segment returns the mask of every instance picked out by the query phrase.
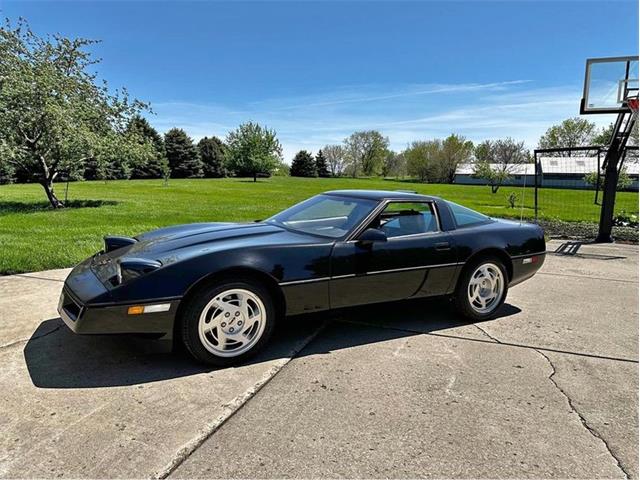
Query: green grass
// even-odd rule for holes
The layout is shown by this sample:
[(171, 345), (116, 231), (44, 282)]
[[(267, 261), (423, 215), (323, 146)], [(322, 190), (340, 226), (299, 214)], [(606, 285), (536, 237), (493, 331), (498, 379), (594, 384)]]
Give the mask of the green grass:
[[(390, 189), (406, 189), (441, 196), (492, 216), (518, 218), (521, 210), (508, 208), (507, 196), (512, 192), (517, 192), (519, 205), (523, 189), (504, 187), (492, 195), (488, 187), (475, 186), (424, 184), (376, 179), (310, 179), (277, 177), (254, 182), (244, 179), (197, 180), (171, 180), (167, 187), (161, 180), (139, 181), (88, 182), (71, 183), (69, 189), (69, 208), (55, 211), (48, 208), (40, 185), (0, 185), (0, 274), (34, 271), (71, 266), (100, 249), (105, 234), (133, 235), (171, 224), (207, 221), (247, 221), (264, 218), (312, 195), (326, 190), (351, 188)], [(593, 191), (547, 189), (540, 191), (541, 216), (548, 219), (597, 221), (599, 209), (593, 203)], [(617, 210), (638, 213), (638, 193), (618, 193)], [(526, 189), (525, 196), (525, 218), (533, 218), (533, 189)], [(57, 185), (57, 193), (64, 197), (64, 185)]]

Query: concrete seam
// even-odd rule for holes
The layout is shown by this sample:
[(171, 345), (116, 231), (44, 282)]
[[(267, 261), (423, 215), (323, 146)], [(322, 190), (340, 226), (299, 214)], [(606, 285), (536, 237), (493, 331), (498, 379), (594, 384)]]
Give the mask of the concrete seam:
[(365, 326), (382, 329), (413, 333), (423, 335), (459, 340), (484, 342), (492, 344), (497, 344), (501, 346), (520, 348), (534, 350), (543, 350), (565, 355), (571, 355), (590, 358), (597, 360), (601, 360), (639, 364), (638, 360), (606, 356), (581, 352), (563, 351), (537, 346), (498, 341), (495, 337), (492, 337), (485, 331), (476, 324), (469, 324), (475, 326), (482, 331), (483, 334), (489, 338), (492, 342), (482, 339), (478, 339), (450, 334), (445, 334), (437, 333), (432, 331), (428, 332), (412, 329), (396, 327), (385, 325), (378, 325), (368, 322), (344, 320), (335, 320), (339, 323)]
[(199, 433), (180, 448), (172, 460), (171, 460), (160, 470), (151, 477), (156, 480), (161, 480), (166, 478), (178, 468), (185, 461), (206, 441), (214, 434), (285, 367), (294, 357), (316, 338), (319, 333), (325, 328), (326, 323), (323, 323), (320, 327), (307, 337), (298, 347), (291, 350), (289, 356), (279, 361), (270, 369), (249, 389), (226, 405), (225, 411), (212, 422), (206, 425)]
[(15, 274), (14, 276), (26, 279), (31, 279), (45, 281), (49, 281), (54, 282), (63, 283), (66, 281), (65, 280), (41, 277), (28, 274)]
[(32, 340), (36, 340), (42, 338), (51, 334), (57, 331), (62, 327), (58, 326), (52, 330), (43, 334), (39, 335), (35, 337), (29, 337), (31, 338), (17, 340), (6, 344), (0, 345), (0, 349), (4, 349), (7, 348), (23, 343), (25, 343)]
[(634, 284), (638, 284), (638, 281), (632, 280), (621, 279), (601, 277), (594, 276), (588, 275), (566, 274), (546, 272), (539, 272), (536, 274), (541, 275), (554, 276), (574, 278), (580, 278), (594, 280), (610, 281), (615, 282)]

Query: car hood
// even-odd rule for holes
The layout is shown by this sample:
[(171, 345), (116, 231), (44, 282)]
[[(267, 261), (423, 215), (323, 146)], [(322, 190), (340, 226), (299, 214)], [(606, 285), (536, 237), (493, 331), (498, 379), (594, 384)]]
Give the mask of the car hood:
[(283, 245), (309, 242), (316, 237), (292, 232), (276, 225), (261, 222), (259, 223), (199, 223), (173, 226), (156, 230), (136, 236), (137, 242), (129, 246), (114, 251), (112, 257), (142, 258), (156, 260), (165, 265), (195, 255), (226, 249), (254, 246)]

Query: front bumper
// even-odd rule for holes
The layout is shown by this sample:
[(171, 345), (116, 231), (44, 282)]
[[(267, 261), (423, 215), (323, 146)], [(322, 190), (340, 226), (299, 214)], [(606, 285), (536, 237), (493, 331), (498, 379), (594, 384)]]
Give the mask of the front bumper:
[(130, 304), (122, 304), (94, 305), (82, 301), (65, 283), (58, 305), (58, 313), (69, 329), (78, 334), (121, 334), (125, 333), (171, 335), (179, 302), (179, 299), (167, 300), (155, 300), (147, 302), (138, 303), (134, 305), (148, 305), (162, 303), (170, 303), (169, 311), (131, 315), (127, 313)]

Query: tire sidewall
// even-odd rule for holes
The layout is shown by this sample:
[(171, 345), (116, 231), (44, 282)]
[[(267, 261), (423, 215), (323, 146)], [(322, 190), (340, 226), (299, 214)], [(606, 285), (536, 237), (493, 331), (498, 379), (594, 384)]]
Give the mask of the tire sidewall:
[[(508, 273), (504, 264), (498, 257), (482, 257), (467, 265), (462, 274), (456, 293), (456, 304), (459, 311), (466, 317), (476, 321), (489, 319), (494, 317), (498, 312), (504, 303), (508, 292), (508, 285), (509, 281)], [(504, 286), (502, 294), (495, 308), (490, 312), (484, 313), (480, 313), (473, 309), (469, 301), (467, 291), (472, 274), (482, 265), (490, 263), (499, 268), (503, 276)]]
[[(238, 364), (256, 354), (268, 341), (275, 327), (276, 312), (273, 300), (267, 288), (255, 282), (243, 279), (227, 279), (207, 286), (199, 290), (189, 301), (181, 316), (183, 342), (191, 355), (198, 361), (216, 366), (226, 366)], [(265, 328), (259, 340), (247, 351), (237, 356), (229, 357), (223, 357), (216, 355), (205, 348), (201, 341), (199, 334), (199, 322), (202, 311), (213, 298), (222, 292), (231, 289), (243, 289), (251, 292), (259, 297), (265, 307)]]

